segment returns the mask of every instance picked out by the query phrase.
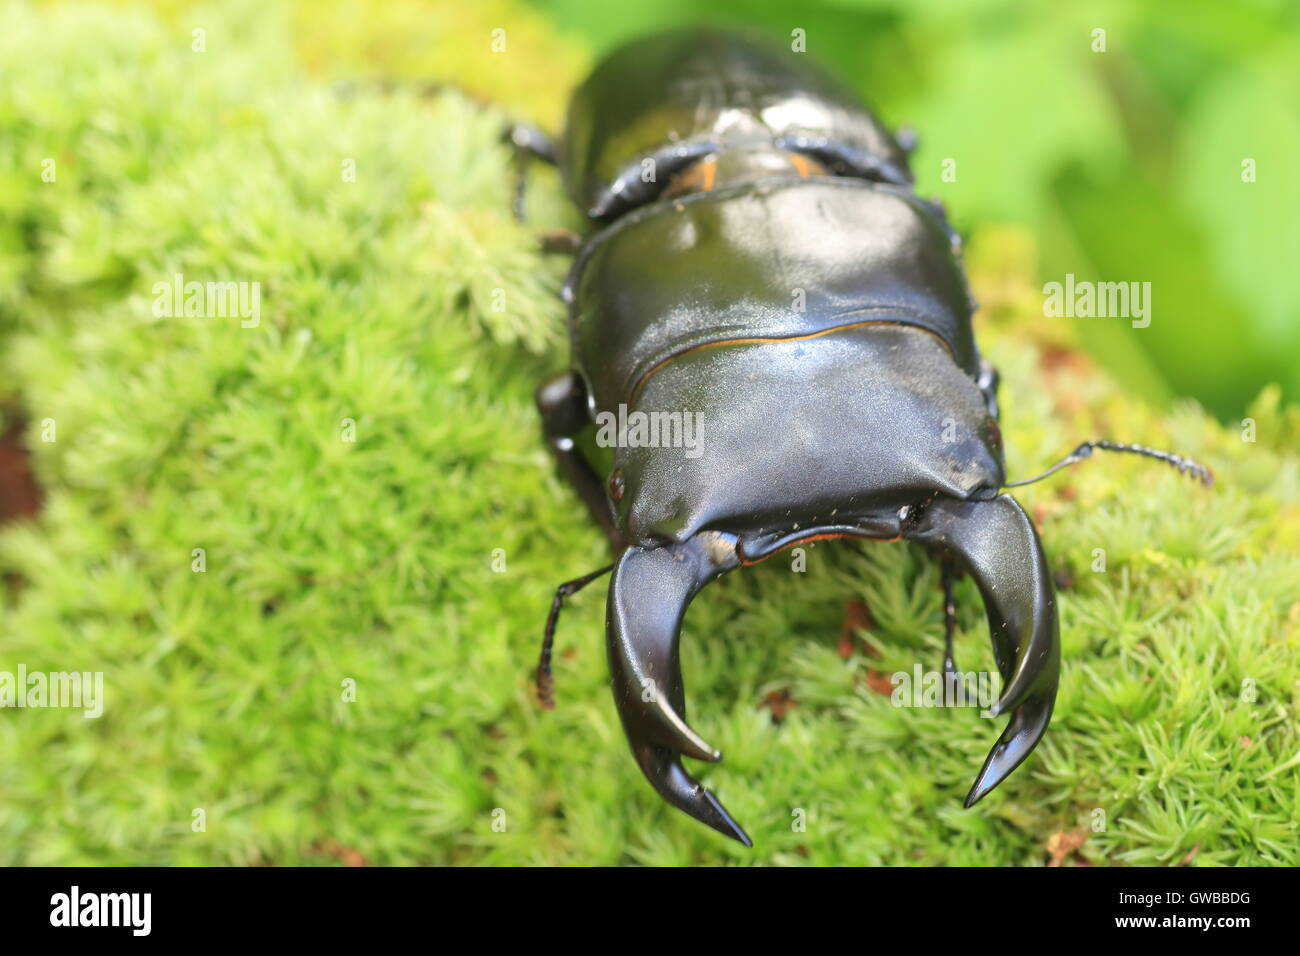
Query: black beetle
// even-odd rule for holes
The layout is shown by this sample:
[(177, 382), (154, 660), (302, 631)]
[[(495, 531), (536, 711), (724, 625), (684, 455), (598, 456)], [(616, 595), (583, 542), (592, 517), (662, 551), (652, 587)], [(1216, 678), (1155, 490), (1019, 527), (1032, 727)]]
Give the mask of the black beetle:
[[(940, 206), (914, 195), (906, 142), (890, 133), (852, 94), (801, 56), (738, 33), (687, 29), (634, 41), (605, 58), (574, 94), (558, 148), (531, 126), (514, 126), (509, 135), (521, 158), (517, 211), (522, 219), (524, 161), (533, 156), (558, 165), (568, 192), (592, 223), (566, 283), (573, 368), (541, 385), (537, 393), (546, 442), (619, 555), (614, 564), (559, 586), (548, 618), (537, 680), (543, 704), (551, 705), (551, 644), (563, 599), (612, 569), (607, 612), (607, 644), (615, 701), (635, 758), (653, 787), (672, 805), (747, 846), (751, 841), (711, 793), (683, 768), (681, 756), (716, 762), (721, 755), (687, 724), (677, 646), (686, 605), (708, 581), (795, 543), (838, 537), (917, 541), (942, 558), (947, 640), (945, 671), (952, 671), (952, 576), (960, 567), (972, 575), (983, 596), (1004, 691), (993, 712), (1011, 714), (965, 801), (968, 808), (1006, 778), (1036, 746), (1053, 713), (1060, 659), (1054, 585), (1034, 524), (1008, 494), (998, 420), (996, 371), (980, 357), (970, 321), (975, 307), (960, 262), (960, 242)], [(619, 434), (612, 473), (603, 482), (574, 439), (602, 414), (659, 423), (680, 439), (680, 421), (699, 423), (698, 447)], [(1087, 442), (1045, 474), (1104, 449), (1154, 456), (1210, 483), (1207, 469), (1171, 453), (1107, 442)]]

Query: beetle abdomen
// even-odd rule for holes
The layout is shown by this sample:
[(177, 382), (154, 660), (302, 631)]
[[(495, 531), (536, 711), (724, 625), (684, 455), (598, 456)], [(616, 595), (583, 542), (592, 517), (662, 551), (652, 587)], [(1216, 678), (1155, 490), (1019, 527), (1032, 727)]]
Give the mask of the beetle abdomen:
[(977, 375), (978, 357), (971, 328), (972, 303), (945, 224), (931, 206), (905, 190), (848, 179), (796, 177), (718, 189), (648, 206), (626, 215), (586, 245), (568, 280), (575, 365), (587, 380), (598, 409), (629, 402), (664, 365), (694, 349), (728, 342), (799, 339), (859, 325), (890, 323), (913, 326), (937, 336), (962, 372)]
[(807, 153), (850, 175), (900, 184), (911, 183), (905, 152), (888, 130), (854, 95), (805, 56), (795, 54), (759, 36), (707, 30), (668, 32), (632, 42), (602, 62), (574, 95), (562, 147), (564, 179), (571, 197), (594, 218), (609, 218), (655, 198), (676, 171), (719, 149), (760, 144)]

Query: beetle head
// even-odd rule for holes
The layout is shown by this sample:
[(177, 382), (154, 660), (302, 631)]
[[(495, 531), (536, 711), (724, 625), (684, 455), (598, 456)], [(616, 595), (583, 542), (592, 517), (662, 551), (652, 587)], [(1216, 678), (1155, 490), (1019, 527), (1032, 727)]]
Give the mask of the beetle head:
[(616, 701), (638, 764), (665, 800), (743, 843), (748, 839), (717, 801), (682, 768), (680, 756), (716, 761), (720, 754), (687, 726), (677, 648), (685, 607), (706, 582), (792, 539), (825, 531), (912, 540), (957, 559), (975, 579), (983, 596), (1004, 691), (992, 712), (1011, 716), (966, 799), (970, 807), (1024, 760), (1044, 732), (1053, 709), (1059, 669), (1057, 618), (1051, 577), (1033, 524), (1012, 497), (997, 493), (1004, 479), (999, 436), (982, 394), (933, 337), (915, 329), (885, 326), (800, 342), (696, 350), (673, 362), (652, 379), (637, 404), (623, 413), (631, 433), (631, 414), (670, 410), (694, 413), (697, 448), (619, 445), (611, 497), (630, 546), (617, 565), (609, 595), (608, 644)]

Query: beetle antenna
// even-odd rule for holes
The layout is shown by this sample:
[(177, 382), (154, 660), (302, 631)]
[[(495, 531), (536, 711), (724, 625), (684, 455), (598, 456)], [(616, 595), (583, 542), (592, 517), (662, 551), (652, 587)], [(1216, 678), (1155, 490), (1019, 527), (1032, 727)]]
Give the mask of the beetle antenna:
[(503, 132), (502, 140), (514, 149), (515, 177), (512, 210), (515, 220), (522, 224), (526, 218), (525, 203), (528, 165), (534, 158), (555, 166), (559, 160), (555, 145), (539, 128), (521, 123), (509, 127)]
[(1190, 459), (1165, 451), (1138, 445), (1099, 440), (1086, 442), (1042, 473), (1032, 478), (1004, 484), (1004, 488), (1023, 486), (1037, 482), (1064, 468), (1089, 458), (1095, 449), (1135, 454), (1157, 460), (1176, 468), (1180, 473), (1192, 476), (1206, 486), (1214, 485), (1214, 477), (1210, 469)]
[(551, 667), (551, 661), (555, 632), (564, 599), (580, 591), (588, 584), (614, 569), (613, 563), (581, 577), (561, 584), (557, 589), (547, 618), (539, 663), (536, 674), (536, 686), (539, 702), (544, 709), (554, 709), (554, 682)]

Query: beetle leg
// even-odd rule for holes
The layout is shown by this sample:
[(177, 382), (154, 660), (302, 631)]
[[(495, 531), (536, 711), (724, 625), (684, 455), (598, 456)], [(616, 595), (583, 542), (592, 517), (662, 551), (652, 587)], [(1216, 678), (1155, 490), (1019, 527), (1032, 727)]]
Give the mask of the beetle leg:
[(962, 500), (939, 497), (923, 508), (905, 533), (907, 537), (933, 547), (945, 548), (963, 561), (979, 586), (986, 608), (996, 661), (1003, 678), (1004, 692), (991, 714), (1011, 713), (1009, 724), (991, 751), (964, 804), (969, 808), (1006, 778), (1033, 750), (1048, 725), (1053, 709), (1059, 677), (1060, 655), (1056, 604), (1052, 581), (1038, 537), (1031, 520), (1010, 496), (1002, 495), (990, 500)]
[(541, 251), (547, 254), (561, 254), (576, 255), (582, 244), (582, 237), (576, 232), (566, 229), (550, 229), (542, 231), (539, 235), (539, 240)]
[(562, 473), (579, 494), (591, 515), (608, 537), (615, 554), (623, 549), (623, 541), (602, 482), (591, 465), (577, 447), (573, 437), (589, 422), (585, 387), (580, 376), (570, 370), (546, 380), (536, 391), (535, 400), (543, 421), (544, 440), (552, 452)]
[(529, 124), (513, 124), (506, 130), (503, 139), (514, 147), (515, 155), (515, 185), (513, 203), (513, 212), (515, 219), (521, 223), (525, 221), (525, 201), (527, 170), (528, 163), (535, 158), (553, 166), (557, 165), (558, 159), (556, 148), (550, 139), (538, 128)]
[(651, 549), (630, 546), (617, 562), (609, 592), (607, 618), (607, 643), (615, 702), (634, 756), (647, 780), (666, 801), (704, 824), (750, 847), (751, 841), (716, 799), (681, 766), (681, 755), (714, 762), (721, 755), (684, 722), (684, 691), (678, 654), (681, 625), (687, 605), (705, 584), (739, 564), (733, 537), (706, 531), (684, 542)]
[(940, 560), (941, 581), (945, 630), (944, 676), (945, 696), (952, 694), (957, 685), (956, 672), (953, 645), (957, 622), (954, 584), (957, 571), (955, 563), (949, 555), (945, 554)]
[(615, 565), (611, 564), (580, 577), (563, 583), (557, 588), (545, 625), (542, 645), (536, 677), (536, 688), (540, 705), (545, 709), (554, 709), (554, 682), (551, 665), (555, 631), (563, 605), (564, 599), (579, 592), (590, 583), (612, 570)]

